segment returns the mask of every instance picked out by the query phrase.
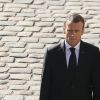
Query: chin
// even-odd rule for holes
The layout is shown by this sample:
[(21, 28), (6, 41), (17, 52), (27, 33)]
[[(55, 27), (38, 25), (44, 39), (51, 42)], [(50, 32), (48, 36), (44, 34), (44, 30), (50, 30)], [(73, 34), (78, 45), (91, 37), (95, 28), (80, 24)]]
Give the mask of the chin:
[(77, 42), (76, 41), (72, 41), (71, 40), (70, 45), (73, 46), (77, 45)]

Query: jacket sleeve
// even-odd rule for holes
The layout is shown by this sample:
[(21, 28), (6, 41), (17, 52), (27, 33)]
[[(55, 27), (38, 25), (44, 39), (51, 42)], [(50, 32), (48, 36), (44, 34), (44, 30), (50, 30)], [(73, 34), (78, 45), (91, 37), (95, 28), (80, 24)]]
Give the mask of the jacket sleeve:
[(42, 74), (42, 79), (40, 91), (40, 96), (39, 100), (49, 100), (50, 98), (49, 97), (50, 93), (51, 81), (51, 68), (50, 70), (51, 65), (50, 61), (51, 59), (49, 55), (48, 50), (47, 51), (44, 57), (43, 71)]

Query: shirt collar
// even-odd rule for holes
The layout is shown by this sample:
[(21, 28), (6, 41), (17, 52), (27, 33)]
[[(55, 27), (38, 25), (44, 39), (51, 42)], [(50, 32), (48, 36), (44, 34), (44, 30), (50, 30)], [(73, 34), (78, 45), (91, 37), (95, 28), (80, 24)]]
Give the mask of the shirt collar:
[[(65, 47), (67, 50), (72, 47), (65, 41)], [(80, 42), (74, 47), (76, 49), (74, 50), (79, 50), (80, 46)]]

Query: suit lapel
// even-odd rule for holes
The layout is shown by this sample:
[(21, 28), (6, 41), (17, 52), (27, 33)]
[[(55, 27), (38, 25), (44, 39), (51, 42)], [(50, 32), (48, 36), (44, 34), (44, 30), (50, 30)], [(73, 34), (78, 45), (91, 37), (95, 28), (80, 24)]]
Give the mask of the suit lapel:
[(60, 44), (60, 46), (59, 50), (61, 55), (60, 55), (62, 64), (64, 67), (66, 71), (67, 69), (67, 64), (66, 60), (65, 47), (65, 42), (63, 40)]
[(79, 56), (78, 61), (78, 65), (79, 67), (85, 65), (85, 64), (87, 61), (86, 62), (87, 57), (86, 59), (87, 54), (85, 45), (83, 41), (81, 41), (80, 46)]

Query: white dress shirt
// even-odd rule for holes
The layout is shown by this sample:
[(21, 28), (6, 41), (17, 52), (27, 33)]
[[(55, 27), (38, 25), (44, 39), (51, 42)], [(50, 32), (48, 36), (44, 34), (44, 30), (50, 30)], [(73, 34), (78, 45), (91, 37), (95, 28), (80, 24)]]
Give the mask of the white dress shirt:
[[(65, 41), (65, 49), (66, 59), (67, 65), (68, 67), (69, 60), (71, 53), (70, 49), (68, 49), (72, 47)], [(79, 53), (80, 47), (80, 42), (74, 47), (75, 49), (75, 51), (77, 63), (78, 64)]]

